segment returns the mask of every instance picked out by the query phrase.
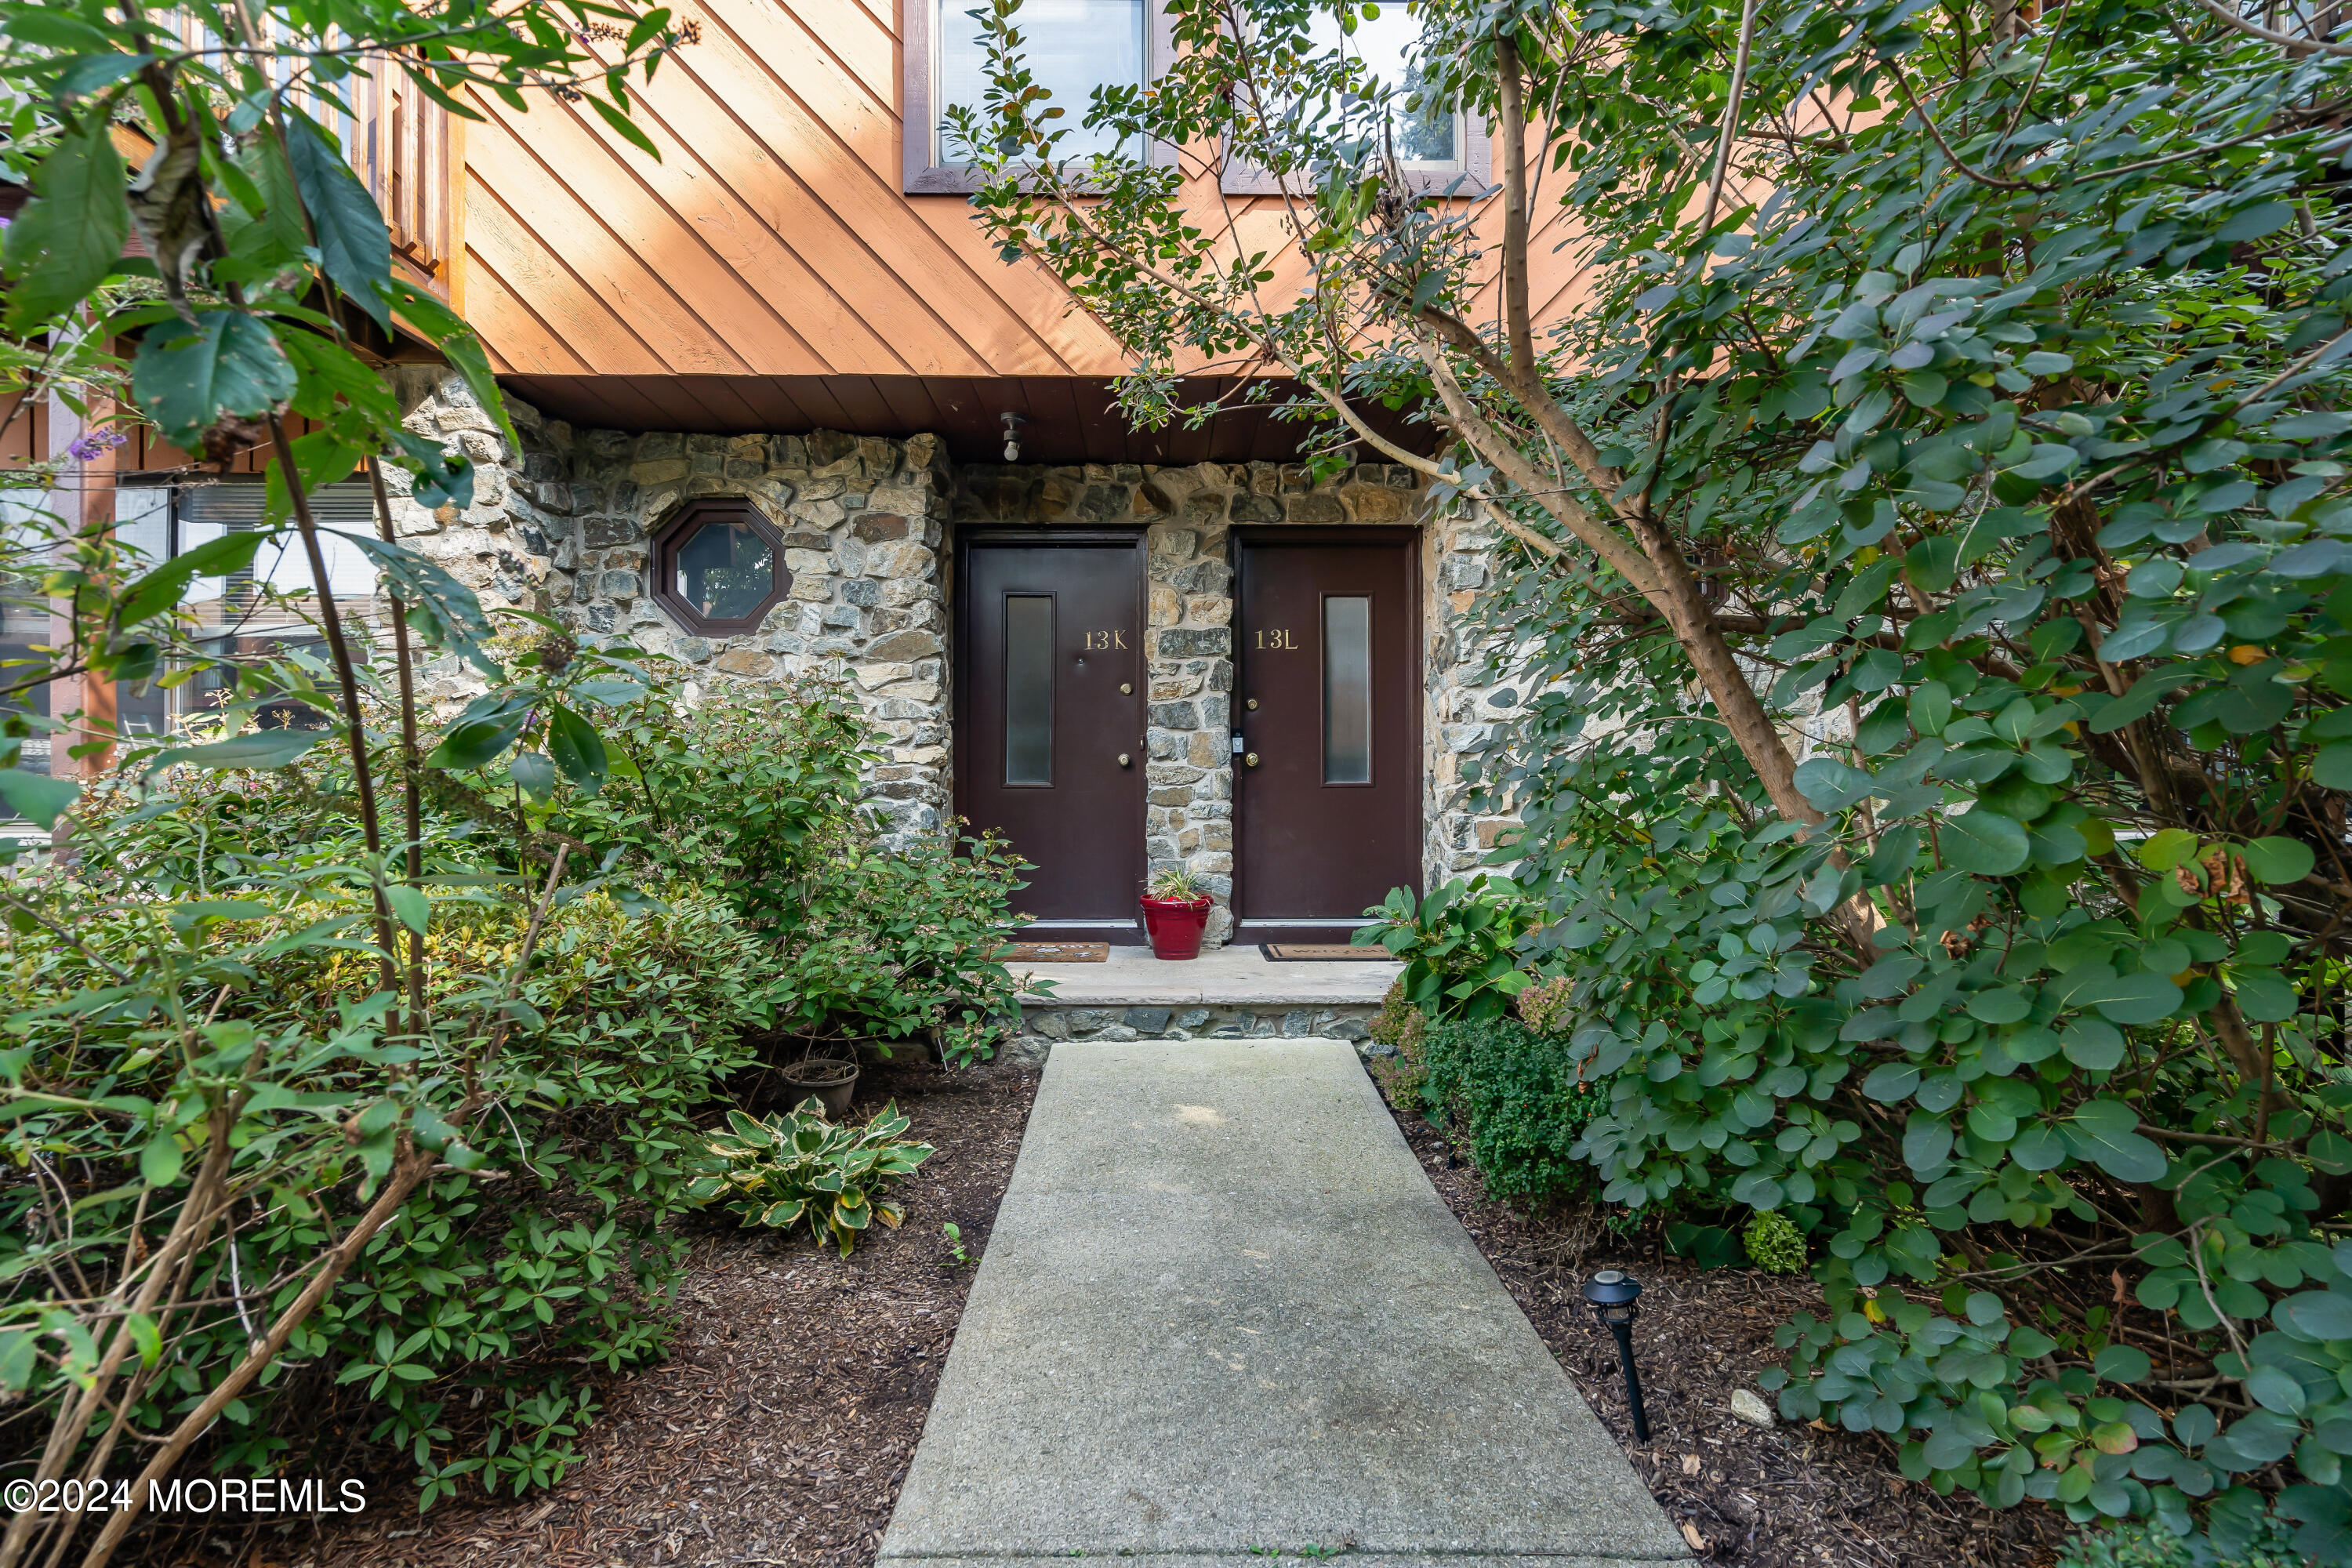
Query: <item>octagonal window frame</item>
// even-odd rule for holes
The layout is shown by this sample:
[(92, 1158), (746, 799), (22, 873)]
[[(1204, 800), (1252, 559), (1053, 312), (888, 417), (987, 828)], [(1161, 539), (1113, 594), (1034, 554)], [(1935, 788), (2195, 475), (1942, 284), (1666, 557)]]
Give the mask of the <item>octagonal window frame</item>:
[[(708, 498), (687, 502), (656, 532), (650, 563), (653, 600), (685, 629), (705, 637), (732, 637), (759, 630), (772, 608), (789, 598), (794, 579), (785, 561), (783, 533), (755, 503), (745, 498)], [(747, 525), (770, 549), (772, 567), (772, 588), (750, 615), (734, 617), (706, 616), (674, 590), (678, 550), (705, 524)]]

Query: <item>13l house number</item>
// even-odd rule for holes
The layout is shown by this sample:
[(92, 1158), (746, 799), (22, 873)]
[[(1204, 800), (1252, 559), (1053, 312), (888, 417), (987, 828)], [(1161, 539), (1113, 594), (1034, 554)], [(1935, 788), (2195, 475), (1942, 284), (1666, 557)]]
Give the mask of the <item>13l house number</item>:
[(1255, 648), (1262, 651), (1299, 651), (1299, 646), (1293, 638), (1290, 628), (1265, 628), (1255, 632)]
[(1129, 647), (1124, 641), (1123, 629), (1083, 631), (1084, 648), (1088, 651), (1124, 650)]

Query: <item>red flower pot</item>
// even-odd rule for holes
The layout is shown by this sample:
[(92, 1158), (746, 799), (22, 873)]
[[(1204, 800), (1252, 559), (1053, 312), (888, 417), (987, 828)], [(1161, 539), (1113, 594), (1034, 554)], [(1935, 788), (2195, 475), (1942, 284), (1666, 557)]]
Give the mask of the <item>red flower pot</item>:
[(1144, 897), (1140, 900), (1146, 929), (1156, 958), (1166, 961), (1196, 959), (1198, 955), (1213, 900), (1205, 895), (1193, 902)]

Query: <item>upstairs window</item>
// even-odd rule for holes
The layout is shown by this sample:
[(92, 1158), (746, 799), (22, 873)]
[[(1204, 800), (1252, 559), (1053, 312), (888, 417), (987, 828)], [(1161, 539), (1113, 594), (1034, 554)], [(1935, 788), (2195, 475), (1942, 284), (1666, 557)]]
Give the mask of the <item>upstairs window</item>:
[[(1144, 85), (1151, 77), (1159, 20), (1152, 0), (1025, 0), (1014, 19), (1024, 40), (1022, 58), (1037, 83), (1051, 92), (1050, 105), (1066, 110), (1054, 127), (1070, 132), (1058, 147), (1063, 159), (1082, 159), (1100, 153), (1135, 156), (1137, 148), (1084, 124), (1094, 92), (1099, 87)], [(905, 32), (905, 189), (910, 193), (969, 193), (981, 183), (951, 141), (947, 113), (955, 107), (985, 110), (990, 57), (971, 0), (902, 0)]]
[(1396, 90), (1388, 128), (1398, 160), (1407, 170), (1457, 171), (1464, 167), (1464, 117), (1451, 107), (1427, 102), (1410, 111), (1404, 105), (1419, 88), (1419, 76), (1411, 60), (1421, 41), (1423, 23), (1394, 0), (1386, 0), (1376, 17), (1359, 17), (1354, 34), (1346, 34), (1331, 13), (1318, 12), (1309, 31), (1318, 50), (1339, 50), (1361, 62), (1370, 77)]
[[(1408, 13), (1403, 0), (1381, 0), (1377, 16), (1358, 16), (1355, 30), (1348, 34), (1332, 13), (1318, 10), (1308, 22), (1308, 38), (1315, 53), (1341, 52), (1360, 62), (1370, 78), (1394, 90), (1387, 130), (1397, 159), (1410, 183), (1427, 195), (1484, 195), (1490, 177), (1490, 151), (1486, 131), (1454, 106), (1426, 102), (1407, 110), (1420, 85), (1415, 63), (1425, 21)], [(1228, 164), (1222, 184), (1228, 194), (1276, 194), (1280, 186), (1266, 171), (1235, 160)]]

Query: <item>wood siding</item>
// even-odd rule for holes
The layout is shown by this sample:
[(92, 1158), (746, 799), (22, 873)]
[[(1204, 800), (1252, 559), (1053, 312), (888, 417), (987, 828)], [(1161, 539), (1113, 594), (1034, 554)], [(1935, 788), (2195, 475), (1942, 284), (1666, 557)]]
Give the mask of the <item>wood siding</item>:
[[(465, 139), (462, 303), (513, 387), (575, 417), (602, 407), (609, 423), (740, 430), (798, 409), (803, 422), (865, 426), (857, 404), (908, 431), (930, 427), (927, 405), (966, 402), (974, 381), (1097, 383), (1127, 368), (1111, 338), (1035, 266), (1003, 264), (985, 243), (962, 196), (903, 194), (898, 9), (891, 0), (704, 0), (677, 7), (702, 31), (643, 85), (636, 121), (663, 153), (659, 163), (631, 147), (583, 107), (537, 96), (526, 115), (487, 99)], [(1567, 308), (1575, 296), (1575, 259), (1556, 220), (1532, 244), (1536, 300), (1545, 315)], [(1280, 204), (1266, 198), (1234, 197), (1232, 219), (1253, 247), (1282, 248)], [(1203, 183), (1204, 206), (1222, 199)]]

